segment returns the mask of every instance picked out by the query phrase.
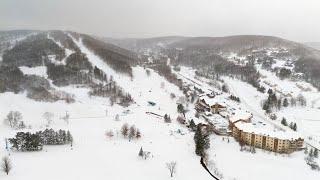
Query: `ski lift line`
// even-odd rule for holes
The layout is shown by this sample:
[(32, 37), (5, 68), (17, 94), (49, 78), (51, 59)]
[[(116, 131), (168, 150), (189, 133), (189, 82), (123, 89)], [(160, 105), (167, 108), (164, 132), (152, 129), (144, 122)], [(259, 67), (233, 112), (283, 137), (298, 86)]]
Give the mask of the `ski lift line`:
[(202, 85), (189, 78), (185, 76), (180, 73), (178, 73), (179, 75), (188, 80), (200, 86), (202, 86)]
[[(203, 87), (203, 86), (205, 83), (206, 86), (207, 84), (207, 83), (197, 79), (197, 81), (201, 81), (199, 82), (204, 83), (204, 84), (200, 84), (201, 83), (196, 82), (193, 80), (179, 73), (177, 74), (181, 76), (189, 81), (190, 81), (195, 84), (201, 87)], [(207, 90), (212, 92), (213, 90), (208, 88)]]

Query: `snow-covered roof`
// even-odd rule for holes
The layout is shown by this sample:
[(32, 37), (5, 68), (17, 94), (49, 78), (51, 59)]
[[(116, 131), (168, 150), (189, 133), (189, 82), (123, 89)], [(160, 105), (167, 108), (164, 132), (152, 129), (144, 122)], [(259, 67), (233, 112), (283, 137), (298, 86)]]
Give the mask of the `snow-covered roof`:
[(210, 116), (205, 118), (209, 121), (209, 122), (213, 124), (216, 128), (219, 128), (228, 127), (229, 123), (228, 125), (228, 121), (227, 119), (222, 117), (221, 115), (217, 114), (213, 114)]
[(198, 99), (203, 100), (204, 100), (206, 104), (208, 104), (210, 106), (217, 104), (219, 104), (223, 106), (227, 106), (223, 99), (218, 97), (219, 96), (217, 96), (213, 98), (211, 98), (207, 96), (202, 96)]
[(297, 139), (301, 137), (297, 133), (293, 132), (282, 131), (274, 129), (272, 129), (265, 124), (261, 123), (253, 123), (239, 122), (234, 125), (238, 128), (238, 129), (243, 131), (244, 132), (251, 133), (259, 135), (267, 136), (280, 139), (285, 140)]
[(239, 120), (247, 120), (251, 118), (252, 118), (252, 113), (245, 111), (243, 111), (237, 110), (234, 115), (233, 115), (228, 119), (232, 122), (235, 122)]

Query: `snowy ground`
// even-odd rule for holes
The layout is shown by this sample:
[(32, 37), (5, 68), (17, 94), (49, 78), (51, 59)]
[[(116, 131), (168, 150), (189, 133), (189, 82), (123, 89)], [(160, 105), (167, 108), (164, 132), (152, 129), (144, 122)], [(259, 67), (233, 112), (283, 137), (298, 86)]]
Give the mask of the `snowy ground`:
[[(230, 136), (230, 143), (223, 141), (221, 136), (212, 135), (211, 139), (211, 146), (209, 151), (210, 161), (215, 164), (215, 166), (225, 179), (253, 180), (288, 179), (295, 180), (302, 179), (315, 180), (319, 178), (320, 176), (319, 172), (311, 170), (304, 160), (305, 156), (306, 156), (303, 151), (296, 152), (289, 155), (282, 155), (256, 149), (257, 153), (255, 155), (248, 152), (241, 152), (239, 144)], [(280, 127), (287, 131), (291, 131), (291, 130), (281, 125), (279, 121), (272, 121), (265, 115), (260, 105), (261, 101), (268, 96), (259, 92), (252, 86), (244, 82), (226, 77), (223, 77), (224, 80), (229, 86), (231, 93), (241, 98), (241, 105), (234, 107), (242, 108), (242, 110), (249, 110), (253, 115), (253, 120), (265, 122), (268, 126)], [(210, 81), (203, 78), (195, 77), (194, 70), (186, 67), (181, 67), (181, 71), (177, 73), (185, 82), (194, 83), (206, 89), (217, 91), (215, 88), (205, 83)], [(311, 111), (307, 111), (304, 109), (300, 109), (299, 115), (310, 119), (315, 112)], [(319, 133), (319, 126), (312, 126), (317, 122), (312, 121), (313, 124), (303, 123), (306, 128), (308, 127), (315, 130)], [(285, 112), (289, 114), (296, 114), (296, 110), (290, 113)], [(299, 131), (300, 135), (307, 135), (300, 131)], [(233, 102), (227, 102), (228, 105)], [(317, 159), (318, 163), (320, 159)]]
[[(0, 93), (0, 120), (3, 120), (10, 110), (20, 111), (26, 124), (31, 127), (30, 131), (40, 130), (44, 129), (45, 122), (42, 116), (44, 112), (50, 111), (55, 115), (52, 129), (66, 129), (70, 130), (74, 138), (73, 150), (69, 145), (61, 146), (45, 146), (42, 152), (6, 152), (4, 139), (13, 136), (16, 131), (9, 129), (6, 125), (0, 124), (0, 157), (10, 154), (10, 158), (13, 164), (12, 172), (7, 176), (0, 172), (0, 179), (11, 180), (29, 179), (38, 180), (65, 180), (110, 179), (114, 180), (135, 179), (146, 180), (153, 179), (158, 180), (171, 179), (192, 180), (212, 179), (199, 163), (199, 157), (195, 155), (193, 136), (186, 128), (178, 124), (175, 119), (178, 115), (176, 101), (184, 95), (176, 86), (168, 82), (153, 70), (149, 77), (143, 67), (133, 67), (133, 78), (117, 73), (89, 50), (80, 41), (74, 40), (82, 52), (86, 54), (90, 62), (104, 71), (108, 76), (112, 75), (119, 86), (132, 95), (136, 103), (126, 108), (115, 105), (111, 107), (108, 98), (88, 97), (88, 89), (72, 86), (64, 87), (59, 89), (75, 95), (76, 103), (68, 104), (62, 101), (54, 103), (37, 102), (27, 98), (25, 94)], [(305, 155), (301, 152), (295, 152), (288, 157), (258, 150), (256, 154), (239, 151), (239, 145), (231, 138), (229, 143), (222, 141), (222, 137), (212, 135), (211, 140), (211, 146), (209, 150), (210, 160), (215, 163), (218, 170), (228, 180), (258, 180), (283, 179), (298, 180), (302, 179), (315, 180), (319, 178), (319, 172), (311, 171), (303, 159)], [(260, 107), (260, 101), (266, 97), (247, 84), (227, 77), (226, 81), (230, 86), (231, 92), (240, 97), (243, 102), (239, 107), (250, 110), (256, 118), (265, 120), (265, 116)], [(118, 131), (124, 123), (137, 126), (142, 133), (142, 139), (129, 142), (118, 134), (111, 138), (107, 138), (104, 133), (109, 130)], [(194, 70), (181, 68), (180, 76), (190, 83), (194, 83), (209, 90), (215, 88), (207, 84), (205, 79), (199, 80), (194, 77)], [(319, 133), (319, 128), (313, 126), (318, 122), (310, 120), (315, 112), (311, 110), (307, 113), (300, 111), (292, 111), (308, 119), (309, 124), (303, 121), (304, 129), (312, 133)], [(46, 70), (42, 67), (33, 68), (19, 67), (26, 74), (34, 74), (47, 77)], [(165, 162), (177, 161), (177, 173), (174, 178), (170, 178), (169, 173), (165, 166)], [(174, 121), (170, 124), (164, 123), (162, 119), (145, 113), (152, 112), (162, 115), (169, 114)], [(138, 153), (141, 146), (146, 151), (150, 151), (152, 156), (149, 160), (138, 159)], [(189, 119), (193, 118), (194, 106), (190, 104), (189, 111), (186, 115)], [(66, 123), (61, 118), (67, 111), (70, 116), (70, 122)], [(148, 101), (156, 102), (156, 106), (149, 106)], [(115, 122), (115, 117), (118, 113), (121, 120)], [(175, 99), (170, 98), (171, 93), (177, 95)], [(185, 135), (176, 133), (180, 129)], [(291, 118), (300, 119), (298, 115)], [(279, 125), (279, 121), (274, 124)], [(288, 113), (284, 111), (280, 113)]]
[[(132, 95), (136, 103), (125, 109), (115, 104), (112, 108), (107, 99), (94, 97), (89, 98), (87, 94), (88, 89), (69, 86), (62, 89), (75, 94), (76, 103), (68, 104), (61, 102), (52, 103), (36, 102), (28, 98), (23, 94), (4, 93), (0, 95), (0, 119), (3, 120), (8, 112), (12, 110), (20, 111), (26, 124), (32, 126), (32, 131), (46, 128), (42, 114), (47, 111), (54, 113), (55, 117), (52, 127), (56, 129), (69, 129), (74, 137), (74, 145), (73, 150), (68, 146), (45, 146), (42, 152), (9, 152), (13, 165), (12, 173), (8, 176), (0, 173), (0, 179), (16, 180), (20, 179), (51, 180), (64, 179), (68, 180), (107, 179), (157, 179), (161, 180), (170, 179), (169, 172), (166, 168), (165, 162), (177, 161), (177, 173), (175, 179), (211, 179), (210, 175), (200, 166), (199, 157), (195, 155), (194, 150), (193, 133), (189, 133), (187, 129), (177, 123), (175, 119), (178, 115), (176, 111), (176, 99), (170, 99), (170, 93), (175, 93), (178, 97), (183, 95), (179, 89), (151, 70), (151, 75), (147, 76), (145, 70), (141, 67), (133, 67), (133, 79), (115, 73), (112, 69), (79, 42), (77, 43), (82, 52), (86, 53), (91, 63), (102, 69), (109, 75), (113, 75), (114, 79), (124, 90)], [(118, 135), (110, 139), (105, 137), (105, 132), (109, 130), (118, 131), (124, 123), (137, 126), (142, 133), (142, 139), (130, 142)], [(0, 151), (1, 156), (8, 154), (5, 149), (4, 139), (12, 136), (16, 132), (1, 124), (0, 129), (1, 146)], [(168, 113), (174, 121), (170, 124), (164, 123), (162, 119), (146, 114), (148, 110), (162, 115)], [(140, 147), (152, 153), (152, 158), (143, 161), (137, 157)], [(71, 115), (69, 124), (60, 119), (67, 112)], [(149, 106), (147, 101), (157, 102), (156, 106)], [(175, 132), (179, 129), (187, 134), (183, 135)], [(120, 114), (120, 121), (115, 121), (116, 114)], [(129, 108), (130, 113), (123, 113)], [(166, 85), (161, 88), (162, 81)]]
[[(268, 71), (262, 68), (258, 63), (256, 67), (259, 72), (262, 76), (261, 79), (261, 83), (267, 90), (272, 89), (277, 92), (277, 96), (280, 97), (286, 98), (290, 101), (290, 97), (296, 97), (301, 94), (306, 98), (307, 103), (307, 107), (293, 107), (283, 108), (279, 111), (274, 112), (279, 118), (275, 121), (271, 121), (265, 117), (264, 113), (261, 108), (261, 102), (267, 98), (267, 93), (263, 94), (259, 92), (254, 88), (246, 83), (236, 80), (228, 78), (224, 78), (234, 93), (241, 98), (242, 102), (245, 103), (254, 114), (256, 116), (266, 120), (273, 124), (281, 126), (287, 130), (289, 128), (283, 127), (280, 122), (283, 116), (287, 119), (288, 123), (292, 122), (297, 123), (298, 131), (305, 139), (308, 144), (320, 149), (320, 119), (317, 117), (320, 117), (320, 94), (318, 90), (309, 83), (302, 81), (295, 81), (288, 79), (281, 80), (274, 72)], [(292, 63), (292, 60), (284, 58), (285, 59), (275, 59), (275, 62), (272, 66), (273, 68), (278, 67), (282, 67), (293, 70), (294, 66), (287, 66), (286, 62)], [(268, 55), (278, 51), (277, 49), (267, 49)], [(243, 60), (235, 54), (227, 58), (231, 59), (234, 57)]]
[(258, 149), (256, 149), (256, 153), (254, 154), (244, 151), (240, 151), (240, 147), (238, 143), (234, 141), (234, 139), (230, 137), (230, 143), (227, 143), (227, 140), (223, 141), (221, 137), (217, 136), (213, 136), (211, 139), (210, 155), (215, 163), (217, 168), (223, 173), (225, 179), (235, 180), (233, 179), (242, 180), (268, 180), (272, 179), (276, 180), (280, 179), (301, 180), (299, 179), (315, 180), (319, 179), (320, 175), (318, 171), (312, 171), (309, 166), (307, 166), (304, 160), (304, 156), (305, 156), (303, 152), (296, 152), (289, 155), (284, 155), (276, 154)]
[(18, 68), (24, 73), (22, 74), (31, 75), (35, 75), (40, 76), (46, 78), (48, 77), (47, 72), (47, 67), (45, 66), (29, 67), (25, 66), (22, 66)]

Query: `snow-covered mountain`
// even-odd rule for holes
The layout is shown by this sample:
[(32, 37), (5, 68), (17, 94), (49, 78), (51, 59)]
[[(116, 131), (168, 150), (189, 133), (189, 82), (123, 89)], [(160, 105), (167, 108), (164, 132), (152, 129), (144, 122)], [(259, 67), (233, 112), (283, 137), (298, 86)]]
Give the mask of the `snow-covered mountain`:
[[(214, 179), (209, 173), (220, 180), (291, 179), (318, 179), (319, 172), (311, 169), (310, 163), (319, 164), (319, 158), (308, 156), (309, 150), (320, 148), (320, 136), (316, 116), (320, 115), (317, 68), (317, 56), (305, 57), (305, 52), (317, 54), (316, 50), (305, 47), (293, 42), (272, 37), (263, 37), (244, 36), (224, 38), (205, 38), (171, 37), (144, 39), (126, 39), (122, 40), (96, 37), (80, 33), (65, 31), (16, 31), (4, 36), (9, 45), (2, 46), (0, 68), (0, 140), (0, 157), (8, 156), (12, 165), (9, 175), (0, 174), (0, 179), (16, 180), (21, 179), (75, 179), (79, 180), (96, 179), (193, 179)], [(253, 115), (252, 123), (260, 125), (264, 132), (287, 134), (293, 134), (304, 139), (303, 147), (308, 151), (301, 149), (289, 154), (276, 153), (248, 146), (244, 148), (230, 135), (229, 118), (244, 113)], [(197, 109), (198, 100), (204, 97), (223, 105), (226, 109), (221, 113), (202, 112)], [(283, 117), (288, 124), (284, 124)]]
[(305, 45), (309, 46), (316, 49), (320, 50), (320, 42), (308, 42), (303, 44), (307, 44)]

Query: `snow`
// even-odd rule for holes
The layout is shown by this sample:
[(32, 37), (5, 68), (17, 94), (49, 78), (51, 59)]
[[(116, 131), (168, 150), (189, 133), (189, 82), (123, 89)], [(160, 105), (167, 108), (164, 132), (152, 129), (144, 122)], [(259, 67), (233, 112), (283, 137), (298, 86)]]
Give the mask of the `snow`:
[(239, 122), (235, 123), (235, 125), (238, 129), (243, 131), (244, 132), (256, 134), (266, 136), (272, 137), (284, 140), (298, 139), (302, 136), (298, 134), (293, 132), (287, 132), (275, 130), (276, 129), (267, 128), (268, 126), (264, 123), (260, 121), (261, 122), (249, 123), (243, 122)]
[(207, 105), (212, 106), (218, 104), (223, 105), (221, 106), (226, 106), (226, 105), (224, 101), (224, 99), (218, 97), (222, 97), (220, 96), (216, 96), (213, 98), (211, 98), (207, 96), (203, 96), (198, 99), (203, 100), (207, 103), (205, 104), (209, 104)]
[[(72, 104), (67, 104), (63, 101), (52, 103), (34, 101), (26, 97), (26, 94), (0, 93), (0, 120), (3, 120), (9, 111), (16, 110), (22, 113), (24, 122), (31, 127), (30, 131), (43, 130), (45, 123), (42, 114), (48, 111), (54, 113), (54, 121), (51, 127), (55, 129), (66, 129), (70, 130), (74, 138), (73, 150), (69, 145), (57, 146), (45, 146), (42, 152), (10, 152), (10, 157), (13, 164), (12, 172), (7, 176), (0, 172), (0, 179), (11, 180), (29, 179), (40, 180), (55, 180), (120, 179), (159, 180), (172, 179), (191, 180), (195, 179), (203, 180), (212, 179), (206, 171), (200, 166), (199, 157), (194, 154), (194, 146), (193, 133), (174, 120), (178, 115), (176, 102), (185, 95), (177, 87), (150, 69), (150, 76), (147, 76), (146, 69), (138, 66), (133, 68), (133, 78), (119, 73), (114, 70), (100, 58), (93, 53), (79, 41), (74, 40), (82, 52), (86, 54), (90, 62), (104, 71), (108, 76), (112, 76), (119, 86), (132, 95), (135, 103), (127, 108), (116, 105), (111, 107), (108, 98), (92, 97), (87, 96), (89, 89), (83, 87), (71, 86), (56, 88), (74, 94), (76, 102)], [(210, 161), (215, 162), (216, 166), (226, 180), (231, 180), (235, 178), (239, 180), (302, 179), (315, 180), (319, 178), (319, 172), (311, 171), (304, 161), (304, 153), (298, 152), (288, 155), (275, 154), (257, 149), (255, 154), (239, 151), (240, 147), (231, 137), (223, 137), (229, 138), (230, 142), (222, 141), (222, 137), (211, 135), (211, 147), (208, 152)], [(273, 130), (279, 131), (281, 126), (279, 122), (268, 119), (260, 107), (261, 100), (266, 98), (266, 94), (262, 94), (248, 84), (235, 79), (224, 78), (225, 82), (229, 85), (231, 93), (241, 98), (241, 103), (236, 102), (228, 99), (229, 94), (225, 93), (218, 95), (221, 100), (226, 102), (228, 112), (240, 117), (242, 112), (251, 112), (253, 116), (253, 123), (261, 122)], [(305, 125), (298, 124), (299, 132), (304, 134), (308, 132), (312, 135), (319, 133), (319, 127), (314, 127), (318, 121), (307, 121), (307, 119), (315, 119), (314, 114), (318, 114), (318, 109), (309, 107), (310, 112), (297, 108), (284, 110), (279, 112), (288, 115), (289, 120), (296, 119)], [(222, 93), (217, 88), (209, 85), (210, 80), (203, 78), (195, 77), (195, 70), (181, 66), (181, 71), (177, 74), (184, 82), (203, 89), (207, 93), (215, 92)], [(116, 133), (124, 123), (137, 126), (142, 133), (142, 138), (130, 142), (117, 133), (111, 138), (105, 137), (105, 132), (111, 130)], [(17, 132), (0, 123), (0, 156), (9, 154), (5, 149), (3, 139), (13, 136)], [(47, 77), (45, 68), (40, 66), (35, 68), (19, 67), (24, 74), (32, 74)], [(188, 104), (186, 116), (188, 120), (194, 119), (196, 123), (205, 122), (202, 118), (195, 118), (194, 104)], [(169, 173), (164, 165), (171, 161), (177, 161), (177, 173), (174, 178), (170, 178)], [(169, 114), (173, 121), (169, 125), (162, 120), (145, 112), (153, 112), (161, 115)], [(214, 123), (224, 126), (227, 120), (216, 114), (208, 118)], [(151, 159), (145, 160), (137, 158), (140, 147), (152, 154)], [(67, 112), (70, 116), (70, 122), (66, 123), (61, 117)], [(310, 99), (315, 91), (312, 90), (306, 97)], [(148, 101), (156, 102), (156, 106), (149, 106)], [(177, 97), (173, 99), (169, 96), (173, 92)], [(115, 121), (116, 114), (120, 116), (119, 121)], [(313, 104), (317, 107), (317, 101)], [(310, 122), (310, 125), (304, 122)]]
[[(305, 82), (300, 81), (294, 82), (290, 80), (286, 79), (282, 80), (278, 78), (275, 74), (269, 71), (263, 69), (259, 66), (257, 66), (259, 71), (264, 78), (262, 78), (262, 84), (280, 93), (282, 96), (295, 97), (302, 93), (312, 97), (320, 97), (320, 95), (316, 89), (310, 84)], [(307, 92), (300, 88), (299, 88), (299, 86), (306, 89), (311, 89)]]
[(248, 119), (252, 118), (252, 114), (248, 112), (244, 111), (243, 111), (237, 110), (239, 111), (235, 111), (237, 112), (228, 119), (232, 122), (234, 122), (240, 120), (250, 120)]
[(24, 73), (22, 74), (29, 75), (35, 75), (40, 76), (46, 78), (48, 77), (47, 72), (47, 67), (45, 66), (29, 67), (24, 66), (20, 66), (19, 69)]
[[(44, 179), (50, 180), (91, 179), (157, 179), (161, 180), (171, 179), (165, 165), (166, 162), (177, 161), (177, 173), (175, 179), (187, 180), (197, 179), (202, 180), (211, 178), (201, 165), (199, 157), (195, 155), (193, 135), (185, 127), (180, 125), (174, 120), (179, 115), (176, 111), (176, 99), (170, 99), (170, 93), (174, 93), (178, 97), (184, 94), (174, 85), (169, 83), (155, 72), (151, 70), (151, 75), (147, 76), (144, 67), (133, 67), (133, 79), (117, 73), (80, 43), (76, 42), (82, 52), (86, 54), (91, 62), (113, 77), (120, 87), (132, 95), (136, 103), (127, 108), (116, 105), (111, 107), (107, 99), (87, 96), (88, 89), (71, 86), (63, 88), (68, 92), (75, 94), (76, 102), (72, 104), (67, 104), (61, 100), (55, 103), (37, 102), (27, 98), (25, 94), (0, 93), (0, 119), (4, 119), (7, 113), (12, 110), (19, 110), (23, 115), (23, 120), (35, 130), (44, 129), (45, 122), (41, 115), (47, 111), (54, 113), (54, 122), (52, 127), (56, 129), (69, 129), (74, 137), (73, 151), (69, 146), (45, 146), (42, 152), (10, 152), (10, 158), (13, 163), (13, 170), (9, 176), (0, 173), (0, 179), (16, 180), (21, 179), (33, 179), (37, 180)], [(118, 131), (124, 123), (137, 126), (143, 134), (141, 139), (130, 142), (118, 135), (110, 139), (105, 137), (105, 132), (109, 130)], [(170, 124), (165, 124), (163, 120), (145, 113), (149, 111), (162, 115), (168, 113), (174, 121)], [(1, 124), (0, 129), (0, 139), (13, 136), (15, 131)], [(152, 153), (153, 157), (147, 160), (142, 160), (137, 157), (140, 147)], [(69, 124), (60, 119), (67, 111), (70, 116)], [(4, 141), (1, 141), (0, 155), (8, 154), (4, 148)], [(156, 106), (148, 106), (149, 99), (156, 102)], [(114, 121), (116, 114), (120, 114), (120, 121)], [(184, 135), (177, 133), (178, 128), (187, 133)], [(124, 113), (128, 108), (131, 113)], [(161, 88), (162, 81), (166, 85)]]
[[(285, 155), (275, 154), (271, 152), (258, 149), (256, 154), (252, 154), (248, 152), (241, 152), (238, 143), (231, 137), (229, 137), (230, 143), (220, 140), (224, 137), (213, 135), (211, 138), (211, 147), (209, 151), (210, 160), (224, 177), (224, 179), (253, 180), (257, 179), (261, 180), (278, 179), (292, 179), (292, 180), (305, 178), (309, 180), (318, 179), (320, 172), (312, 171), (305, 161), (303, 152), (299, 151), (289, 155)], [(252, 86), (244, 82), (224, 76), (223, 79), (228, 85), (232, 94), (240, 98), (241, 104), (227, 99), (228, 95), (222, 94), (218, 96), (220, 100), (225, 101), (227, 108), (226, 114), (237, 119), (250, 117), (252, 115), (252, 123), (239, 123), (238, 125), (247, 130), (253, 132), (260, 134), (266, 134), (280, 138), (296, 138), (306, 134), (300, 132), (296, 133), (290, 129), (282, 126), (280, 122), (269, 119), (265, 114), (261, 107), (261, 101), (267, 98), (267, 95), (259, 92)], [(181, 67), (181, 71), (176, 74), (186, 82), (196, 84), (199, 88), (208, 90), (208, 92), (219, 91), (214, 87), (210, 86), (206, 83), (210, 81), (195, 76), (194, 72), (191, 68)], [(213, 116), (208, 116), (207, 119), (219, 122), (220, 117)], [(302, 109), (299, 115), (304, 116), (306, 113)], [(310, 112), (311, 117), (314, 112)], [(318, 129), (316, 126), (311, 128)]]
[[(11, 176), (0, 175), (1, 178), (8, 179), (57, 179), (103, 179), (107, 178), (114, 179), (170, 179), (168, 171), (165, 167), (165, 163), (169, 161), (177, 161), (177, 175), (176, 179), (209, 179), (208, 175), (199, 164), (199, 159), (194, 153), (193, 134), (189, 134), (182, 136), (178, 134), (170, 135), (170, 131), (175, 131), (184, 127), (174, 123), (169, 125), (158, 119), (145, 113), (147, 111), (151, 111), (161, 113), (168, 112), (174, 119), (176, 112), (176, 104), (170, 97), (166, 90), (160, 88), (160, 82), (165, 80), (161, 77), (152, 71), (150, 78), (145, 78), (145, 73), (142, 67), (134, 70), (135, 80), (129, 85), (133, 88), (127, 89), (134, 95), (139, 93), (139, 89), (133, 87), (143, 86), (141, 96), (134, 96), (138, 103), (128, 108), (134, 113), (126, 115), (120, 116), (120, 122), (114, 120), (115, 115), (123, 113), (123, 108), (118, 106), (110, 107), (104, 99), (100, 98), (90, 98), (86, 96), (85, 92), (76, 94), (77, 97), (87, 97), (69, 105), (62, 102), (54, 103), (43, 103), (35, 102), (27, 98), (22, 94), (15, 95), (11, 93), (0, 94), (1, 106), (1, 120), (11, 110), (18, 110), (22, 113), (27, 124), (31, 124), (34, 129), (41, 129), (45, 123), (41, 116), (46, 110), (55, 113), (54, 128), (70, 129), (75, 139), (74, 149), (72, 150), (67, 146), (46, 146), (44, 151), (32, 153), (24, 153), (12, 152), (10, 157), (15, 165)], [(110, 129), (120, 129), (121, 125), (126, 122), (129, 124), (133, 124), (142, 131), (142, 139), (134, 142), (129, 142), (123, 139), (119, 136), (112, 139), (105, 139), (104, 132)], [(137, 155), (141, 146), (146, 150), (152, 152), (153, 158), (145, 161), (138, 159)], [(0, 137), (2, 139), (11, 135), (9, 128), (1, 126)], [(71, 117), (69, 125), (63, 122), (59, 117), (63, 115), (67, 110)], [(152, 99), (158, 102), (156, 107), (147, 106), (147, 99)], [(149, 83), (152, 87), (153, 91), (149, 93), (150, 88), (143, 83)], [(1, 154), (6, 154), (4, 148), (0, 149)], [(172, 84), (167, 83), (166, 87), (171, 88)], [(105, 116), (105, 109), (108, 109), (108, 116)], [(124, 170), (129, 173), (123, 173)], [(33, 109), (37, 109), (36, 113)], [(55, 173), (51, 173), (53, 169)]]
[(66, 60), (68, 57), (69, 56), (74, 53), (74, 51), (67, 48), (63, 48), (65, 47), (60, 43), (62, 42), (57, 41), (52, 37), (51, 37), (49, 33), (47, 36), (48, 40), (49, 39), (56, 43), (59, 47), (65, 50), (65, 52), (66, 56), (60, 61), (56, 60), (56, 57), (54, 56), (49, 57), (49, 58), (51, 61), (53, 63), (57, 65), (66, 65)]
[(231, 180), (235, 179), (240, 180), (268, 180), (272, 179), (276, 180), (281, 179), (300, 180), (301, 179), (314, 180), (319, 179), (319, 172), (310, 170), (310, 167), (306, 164), (304, 160), (304, 156), (303, 152), (296, 152), (289, 155), (284, 155), (277, 154), (270, 152), (261, 150), (256, 147), (256, 153), (254, 154), (244, 151), (240, 151), (240, 147), (238, 143), (232, 137), (229, 144), (225, 139), (223, 142), (222, 137), (215, 136), (211, 136), (211, 141), (210, 156), (218, 169), (224, 174), (224, 179)]

